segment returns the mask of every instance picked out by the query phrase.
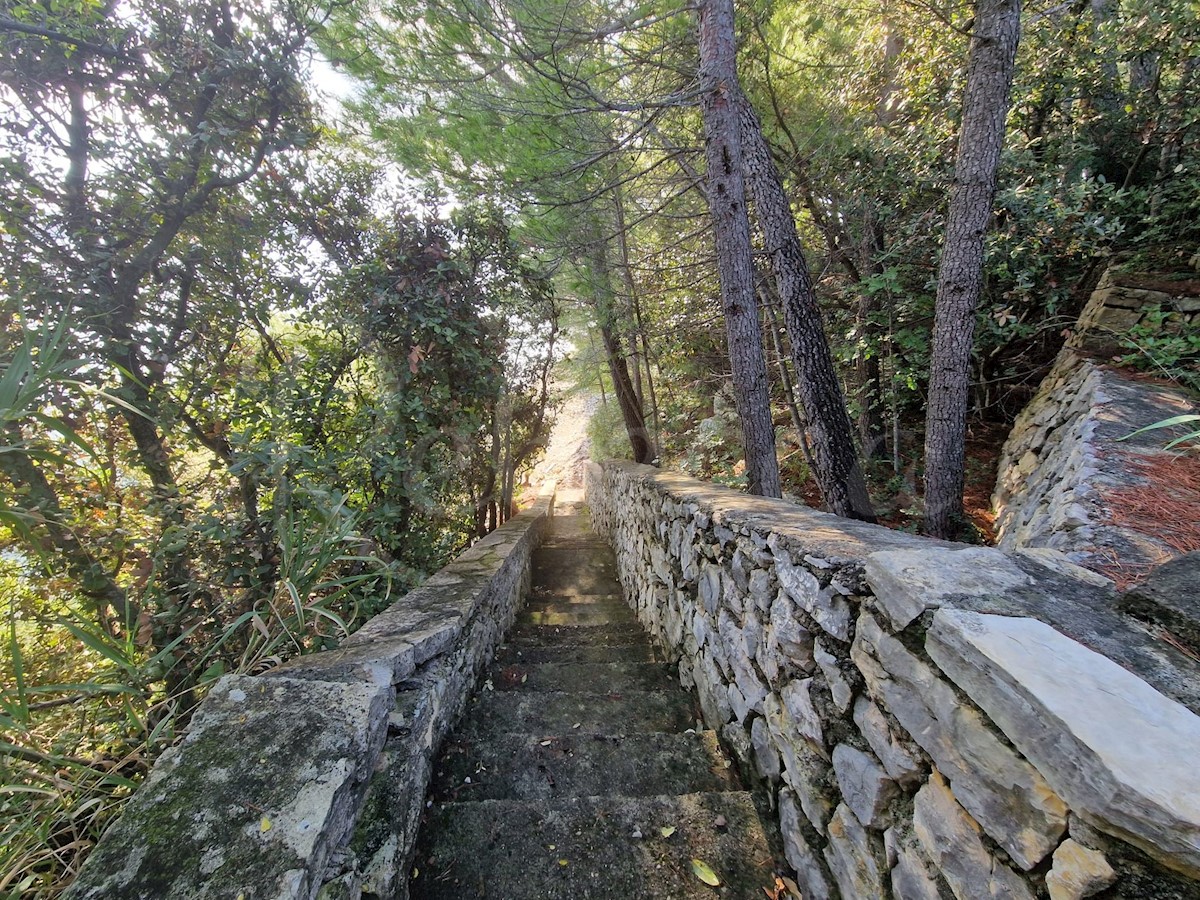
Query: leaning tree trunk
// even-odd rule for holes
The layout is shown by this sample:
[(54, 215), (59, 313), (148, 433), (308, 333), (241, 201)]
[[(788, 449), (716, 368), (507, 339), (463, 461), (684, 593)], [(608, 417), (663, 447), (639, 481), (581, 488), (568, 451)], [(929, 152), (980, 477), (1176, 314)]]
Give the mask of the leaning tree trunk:
[(801, 248), (792, 212), (757, 117), (748, 99), (741, 95), (738, 105), (745, 169), (754, 199), (757, 216), (770, 256), (798, 379), (798, 390), (811, 437), (815, 479), (830, 510), (838, 515), (870, 521), (875, 518), (854, 444), (853, 431), (826, 337), (812, 282)]
[(607, 251), (603, 237), (598, 235), (591, 245), (591, 260), (594, 271), (597, 311), (607, 364), (613, 384), (613, 390), (620, 409), (635, 462), (646, 464), (653, 462), (656, 452), (645, 426), (644, 412), (631, 378), (626, 358), (621, 345), (616, 324)]
[(936, 537), (950, 538), (963, 518), (965, 435), (975, 314), (981, 289), (985, 234), (991, 214), (1020, 28), (1020, 0), (977, 0), (975, 26), (970, 48), (962, 122), (937, 287), (925, 443), (925, 532)]
[(702, 106), (706, 145), (708, 197), (712, 218), (723, 308), (736, 405), (742, 427), (748, 489), (751, 493), (780, 498), (781, 486), (770, 408), (765, 356), (754, 288), (750, 231), (746, 205), (739, 120), (740, 92), (736, 72), (733, 0), (706, 0), (700, 7), (700, 68), (703, 91)]

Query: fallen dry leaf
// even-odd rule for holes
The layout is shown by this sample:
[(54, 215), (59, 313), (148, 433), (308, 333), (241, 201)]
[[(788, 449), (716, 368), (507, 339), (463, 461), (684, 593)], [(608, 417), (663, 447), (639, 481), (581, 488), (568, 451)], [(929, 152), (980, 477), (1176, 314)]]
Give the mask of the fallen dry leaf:
[(721, 882), (720, 879), (711, 867), (703, 861), (697, 858), (692, 858), (691, 863), (692, 871), (700, 880), (709, 885), (715, 887), (720, 886)]

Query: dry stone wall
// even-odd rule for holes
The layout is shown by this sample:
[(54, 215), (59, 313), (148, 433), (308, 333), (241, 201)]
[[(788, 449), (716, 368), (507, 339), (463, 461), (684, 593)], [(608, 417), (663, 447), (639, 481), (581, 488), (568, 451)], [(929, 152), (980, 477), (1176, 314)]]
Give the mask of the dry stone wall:
[(221, 679), (199, 707), (182, 742), (162, 756), (139, 791), (93, 851), (67, 898), (203, 899), (406, 898), (408, 868), (435, 755), (528, 590), (531, 554), (542, 538), (554, 501), (549, 493), (355, 632), (338, 650), (301, 657), (258, 676), (232, 676)]
[(771, 790), (787, 857), (806, 900), (978, 898), (1200, 898), (1200, 774), (1191, 761), (1200, 740), (1200, 665), (1123, 617), (1112, 588), (1071, 577), (1071, 567), (992, 549), (942, 543), (828, 515), (782, 501), (755, 498), (643, 466), (611, 462), (589, 467), (587, 496), (594, 527), (615, 546), (621, 580), (641, 620), (680, 665), (681, 681), (696, 690), (708, 726), (718, 729), (751, 778), (762, 779)]
[(1114, 513), (1121, 492), (1148, 486), (1145, 470), (1139, 463), (1161, 455), (1166, 432), (1151, 432), (1125, 440), (1136, 429), (1171, 417), (1197, 411), (1194, 401), (1181, 389), (1141, 379), (1098, 362), (1116, 353), (1115, 339), (1158, 309), (1168, 314), (1160, 326), (1166, 330), (1200, 329), (1200, 281), (1150, 281), (1107, 272), (1080, 316), (1079, 323), (1029, 405), (1019, 415), (1003, 448), (993, 499), (999, 548), (1011, 550), (1026, 548), (1064, 553), (1069, 561), (1104, 572), (1142, 574), (1179, 553), (1150, 530), (1122, 524)]

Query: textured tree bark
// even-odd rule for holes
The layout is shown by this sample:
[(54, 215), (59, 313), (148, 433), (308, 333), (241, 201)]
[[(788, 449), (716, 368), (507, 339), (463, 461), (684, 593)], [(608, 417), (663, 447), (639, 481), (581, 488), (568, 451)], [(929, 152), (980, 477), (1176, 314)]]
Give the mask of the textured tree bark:
[(790, 208), (756, 113), (745, 96), (739, 96), (739, 118), (746, 176), (754, 198), (756, 214), (769, 253), (798, 378), (798, 389), (812, 443), (814, 475), (830, 510), (842, 516), (871, 521), (875, 518), (854, 444), (853, 432), (831, 353), (825, 337), (822, 318)]
[(981, 288), (985, 234), (991, 214), (1020, 28), (1020, 0), (977, 0), (974, 32), (970, 46), (963, 115), (937, 289), (925, 442), (925, 500), (924, 531), (936, 537), (952, 537), (963, 516), (964, 448), (975, 313)]
[(734, 384), (735, 403), (742, 427), (748, 491), (762, 496), (781, 497), (781, 487), (770, 408), (765, 356), (754, 288), (749, 222), (746, 205), (739, 114), (741, 92), (737, 82), (733, 0), (705, 0), (700, 7), (700, 74), (703, 87), (702, 106), (706, 146), (708, 198), (711, 211), (728, 348)]
[(631, 446), (634, 462), (649, 464), (654, 460), (655, 451), (645, 427), (644, 413), (633, 384), (614, 320), (610, 271), (604, 239), (598, 235), (591, 246), (592, 264), (596, 281), (597, 309), (605, 355), (617, 401)]

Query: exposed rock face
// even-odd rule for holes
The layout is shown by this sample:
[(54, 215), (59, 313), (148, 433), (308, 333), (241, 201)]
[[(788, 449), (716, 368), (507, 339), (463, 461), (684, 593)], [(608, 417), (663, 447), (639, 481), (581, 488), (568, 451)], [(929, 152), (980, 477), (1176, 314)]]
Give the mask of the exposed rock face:
[[(614, 543), (621, 580), (643, 623), (681, 666), (681, 678), (697, 688), (706, 719), (775, 792), (786, 853), (805, 897), (982, 898), (1084, 897), (1102, 890), (1121, 896), (1172, 896), (1182, 872), (1194, 880), (1197, 789), (1188, 768), (1200, 739), (1193, 726), (1199, 664), (1165, 645), (1150, 648), (1145, 629), (1117, 610), (1109, 583), (1057, 556), (1046, 560), (936, 542), (842, 519), (779, 501), (755, 498), (633, 464), (605, 463), (588, 471), (588, 497), (594, 525)], [(1106, 833), (1084, 846), (1075, 829), (1088, 826)], [(1093, 646), (1120, 659), (1120, 665), (1080, 643), (1099, 624)]]

